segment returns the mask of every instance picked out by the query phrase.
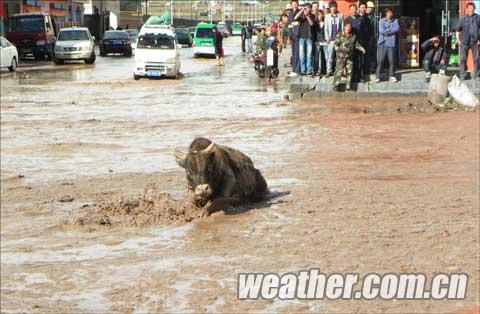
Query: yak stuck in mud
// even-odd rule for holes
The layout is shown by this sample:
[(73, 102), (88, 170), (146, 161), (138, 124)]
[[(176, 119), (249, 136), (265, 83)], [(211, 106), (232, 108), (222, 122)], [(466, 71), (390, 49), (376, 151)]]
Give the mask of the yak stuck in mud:
[(241, 152), (232, 148), (216, 144), (205, 138), (197, 138), (190, 145), (188, 151), (176, 150), (175, 155), (177, 163), (186, 170), (187, 187), (193, 194), (194, 203), (198, 206), (205, 207), (207, 215), (224, 208), (230, 205), (234, 206), (249, 202), (257, 202), (263, 200), (268, 191), (267, 184), (260, 171), (255, 168), (253, 163), (250, 158)]

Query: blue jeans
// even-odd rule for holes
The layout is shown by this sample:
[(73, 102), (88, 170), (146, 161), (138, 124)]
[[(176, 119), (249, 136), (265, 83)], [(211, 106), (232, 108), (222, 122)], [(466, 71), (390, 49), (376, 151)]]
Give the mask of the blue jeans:
[(312, 73), (313, 73), (312, 50), (312, 39), (306, 38), (300, 38), (299, 41), (299, 50), (300, 66), (300, 70), (301, 74)]
[(247, 52), (248, 54), (252, 54), (253, 52), (253, 43), (252, 38), (247, 38), (246, 40), (247, 48)]

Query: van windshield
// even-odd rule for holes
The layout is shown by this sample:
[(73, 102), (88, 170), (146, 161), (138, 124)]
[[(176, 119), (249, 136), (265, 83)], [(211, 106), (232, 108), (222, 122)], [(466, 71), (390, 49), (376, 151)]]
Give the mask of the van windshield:
[(45, 20), (43, 16), (24, 16), (20, 17), (13, 17), (9, 19), (9, 25), (8, 32), (36, 32), (45, 30)]
[(103, 39), (128, 39), (129, 37), (128, 33), (124, 31), (108, 31), (104, 33)]
[(213, 36), (213, 32), (211, 28), (198, 28), (196, 32), (196, 38), (212, 38)]
[(88, 34), (86, 31), (78, 30), (76, 31), (61, 31), (58, 36), (58, 41), (74, 41), (79, 40), (84, 41), (89, 40)]
[(137, 48), (156, 49), (175, 49), (175, 39), (172, 37), (160, 34), (157, 35), (153, 34), (144, 34), (146, 35), (141, 35), (138, 39)]

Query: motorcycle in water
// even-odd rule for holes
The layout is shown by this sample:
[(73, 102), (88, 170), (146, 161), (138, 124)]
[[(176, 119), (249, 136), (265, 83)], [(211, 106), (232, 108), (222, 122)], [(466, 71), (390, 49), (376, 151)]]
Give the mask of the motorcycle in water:
[(266, 44), (264, 48), (261, 53), (255, 55), (254, 60), (254, 64), (255, 70), (260, 78), (268, 78), (269, 80), (277, 78), (279, 74), (278, 63), (278, 49), (277, 42), (275, 37), (271, 36), (266, 40)]

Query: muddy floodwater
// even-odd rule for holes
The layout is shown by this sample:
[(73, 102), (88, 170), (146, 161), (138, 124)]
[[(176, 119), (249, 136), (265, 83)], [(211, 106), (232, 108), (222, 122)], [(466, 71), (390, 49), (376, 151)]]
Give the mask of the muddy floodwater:
[[(134, 59), (117, 56), (98, 58), (94, 67), (81, 64), (46, 65), (38, 72), (23, 66), (17, 74), (1, 73), (1, 305), (3, 312), (74, 313), (217, 312), (331, 312), (451, 313), (479, 305), (480, 274), (479, 155), (479, 112), (411, 110), (413, 104), (426, 104), (423, 98), (380, 98), (358, 101), (321, 99), (287, 102), (282, 99), (288, 90), (284, 67), (279, 81), (269, 82), (257, 78), (252, 65), (239, 51), (239, 38), (225, 40), (226, 67), (217, 68), (213, 59), (193, 59), (191, 49), (182, 49), (182, 80), (133, 80)], [(91, 229), (65, 224), (71, 217), (105, 202), (114, 202), (120, 198), (137, 198), (150, 183), (173, 198), (181, 199), (186, 195), (184, 171), (176, 165), (173, 153), (176, 147), (185, 147), (199, 135), (240, 150), (249, 156), (262, 172), (274, 197), (235, 213), (219, 213), (189, 221), (141, 225), (101, 226)], [(237, 277), (240, 272), (294, 272), (317, 267), (326, 273), (366, 273), (419, 272), (427, 274), (460, 272), (470, 274), (466, 300), (416, 301), (384, 300), (244, 301), (237, 300)]]

